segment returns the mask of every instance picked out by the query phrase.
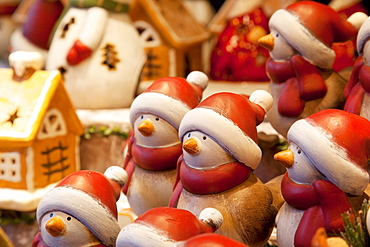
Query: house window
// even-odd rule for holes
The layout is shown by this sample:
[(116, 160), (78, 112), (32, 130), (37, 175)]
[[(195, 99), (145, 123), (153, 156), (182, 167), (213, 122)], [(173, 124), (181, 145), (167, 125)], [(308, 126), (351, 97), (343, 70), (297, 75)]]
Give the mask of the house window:
[(40, 127), (37, 138), (38, 137), (39, 139), (52, 138), (58, 136), (66, 135), (67, 133), (66, 125), (63, 116), (60, 111), (54, 108), (48, 111), (45, 116)]
[(21, 180), (20, 167), (21, 167), (20, 160), (20, 154), (17, 152), (7, 152), (1, 153), (0, 151), (0, 179), (3, 180), (13, 182), (20, 182)]
[(144, 21), (137, 21), (133, 23), (133, 24), (137, 30), (140, 36), (140, 40), (143, 46), (146, 47), (155, 47), (161, 45), (161, 41), (160, 37), (154, 28), (148, 23)]

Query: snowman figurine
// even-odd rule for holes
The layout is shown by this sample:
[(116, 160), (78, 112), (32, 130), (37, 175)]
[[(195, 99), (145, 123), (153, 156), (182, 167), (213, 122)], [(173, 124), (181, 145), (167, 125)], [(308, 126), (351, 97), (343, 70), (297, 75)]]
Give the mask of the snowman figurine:
[(180, 243), (192, 237), (208, 233), (212, 233), (219, 228), (223, 221), (223, 217), (219, 211), (213, 208), (204, 208), (198, 218), (189, 211), (175, 208), (165, 207), (157, 207), (147, 211), (140, 216), (132, 223), (122, 228), (117, 239), (117, 247), (133, 246), (140, 247), (145, 247), (149, 246), (154, 247), (173, 247), (177, 246), (176, 243)]
[(170, 206), (188, 210), (198, 216), (203, 208), (212, 207), (220, 211), (224, 218), (224, 224), (215, 232), (253, 247), (264, 245), (271, 234), (277, 210), (273, 205), (272, 192), (252, 173), (261, 161), (261, 151), (257, 144), (258, 140), (256, 126), (263, 122), (266, 111), (271, 107), (272, 99), (270, 94), (262, 90), (257, 90), (249, 96), (233, 93), (223, 92), (214, 94), (202, 101), (197, 107), (186, 114), (180, 124), (179, 134), (183, 147), (183, 155), (179, 158), (177, 171), (178, 175), (170, 202)]
[(10, 40), (12, 52), (19, 51), (32, 51), (39, 52), (43, 58), (43, 68), (44, 68), (47, 56), (49, 45), (49, 39), (54, 27), (64, 8), (63, 3), (68, 0), (36, 0), (28, 1), (24, 0), (17, 11), (26, 12), (25, 20), (23, 20), (22, 25), (13, 32)]
[(344, 94), (347, 99), (346, 104), (345, 102), (344, 110), (352, 113), (360, 115), (370, 120), (370, 109), (369, 111), (370, 103), (370, 44), (369, 40), (370, 34), (370, 16), (363, 24), (360, 29), (357, 38), (357, 48), (359, 55), (360, 55), (355, 64), (350, 78), (347, 84), (345, 89)]
[(120, 230), (117, 220), (117, 211), (116, 202), (119, 197), (121, 189), (127, 180), (127, 174), (121, 167), (113, 166), (107, 169), (104, 175), (98, 172), (86, 170), (78, 171), (69, 175), (65, 178), (54, 188), (47, 192), (40, 202), (37, 209), (36, 215), (40, 230), (32, 243), (32, 247), (40, 247), (51, 246), (55, 247), (108, 246), (115, 246), (116, 240)]
[(318, 112), (304, 119), (296, 121), (289, 130), (288, 135), (289, 148), (274, 155), (275, 160), (287, 167), (287, 172), (282, 179), (281, 188), (285, 202), (281, 208), (277, 220), (277, 238), (279, 246), (290, 247), (296, 246), (307, 247), (311, 246), (311, 241), (317, 230), (323, 227), (328, 235), (339, 234), (339, 231), (344, 231), (344, 223), (341, 215), (352, 208), (357, 212), (359, 206), (353, 204), (354, 200), (348, 200), (347, 195), (353, 198), (358, 197), (362, 203), (363, 193), (369, 183), (369, 175), (367, 171), (370, 154), (370, 122), (362, 117), (342, 110), (332, 109), (326, 109)]
[(139, 40), (139, 34), (132, 24), (129, 14), (129, 0), (104, 0), (100, 1), (76, 0), (71, 0), (56, 28), (50, 46), (46, 63), (46, 70), (59, 69), (63, 75), (66, 88), (76, 108), (105, 109), (129, 107), (136, 94), (142, 68), (146, 60), (145, 52)]
[(134, 213), (140, 215), (149, 209), (156, 207), (168, 206), (169, 199), (172, 193), (172, 189), (176, 176), (176, 172), (177, 160), (182, 153), (181, 143), (178, 136), (178, 129), (183, 116), (191, 109), (197, 106), (201, 100), (203, 91), (208, 84), (208, 78), (204, 73), (197, 71), (193, 71), (188, 75), (186, 79), (177, 77), (166, 77), (157, 80), (135, 99), (130, 108), (130, 120), (133, 130), (127, 142), (127, 152), (123, 166), (129, 175), (129, 180), (123, 191), (127, 196), (128, 201)]
[(271, 124), (279, 133), (285, 137), (289, 128), (296, 120), (307, 117), (320, 110), (331, 108), (339, 108), (343, 106), (344, 102), (343, 90), (347, 81), (332, 69), (336, 56), (331, 44), (335, 42), (344, 42), (353, 38), (357, 35), (357, 31), (368, 16), (361, 12), (354, 13), (346, 20), (330, 7), (326, 5), (312, 1), (299, 1), (275, 12), (271, 17), (269, 21), (270, 34), (259, 39), (259, 44), (270, 50), (270, 58), (267, 63), (266, 67), (270, 80), (270, 91), (274, 99), (274, 103), (267, 116)]

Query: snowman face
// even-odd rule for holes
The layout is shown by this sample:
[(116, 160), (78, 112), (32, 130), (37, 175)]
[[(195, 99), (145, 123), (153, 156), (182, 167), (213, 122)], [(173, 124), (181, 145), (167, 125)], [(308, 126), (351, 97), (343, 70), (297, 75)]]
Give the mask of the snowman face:
[(83, 246), (90, 246), (93, 244), (98, 244), (100, 243), (96, 237), (79, 221), (71, 215), (58, 211), (49, 212), (42, 217), (40, 226), (41, 234), (43, 240), (48, 246), (59, 247), (63, 247), (67, 246), (71, 247), (76, 246), (82, 247)]
[(270, 34), (273, 36), (274, 40), (274, 45), (272, 51), (270, 51), (270, 55), (273, 60), (278, 61), (287, 61), (296, 53), (291, 45), (287, 43), (286, 39), (278, 32), (275, 30), (271, 30)]
[(293, 165), (289, 168), (287, 170), (288, 173), (290, 178), (295, 182), (301, 184), (311, 184), (317, 180), (324, 178), (324, 177), (313, 165), (300, 147), (297, 146), (294, 142), (290, 142), (289, 149), (293, 153), (294, 157), (294, 161)]
[(157, 116), (149, 114), (143, 114), (135, 120), (134, 127), (134, 131), (136, 143), (141, 146), (148, 147), (163, 147), (172, 146), (176, 144), (180, 143), (177, 129), (170, 124), (165, 120)]
[[(227, 152), (215, 141), (207, 135), (199, 131), (192, 131), (185, 134), (183, 138), (183, 156), (186, 164), (192, 168), (201, 169), (211, 169), (217, 167), (221, 165), (235, 161), (235, 159)], [(186, 144), (192, 142), (196, 151), (197, 152), (191, 152), (187, 151)]]

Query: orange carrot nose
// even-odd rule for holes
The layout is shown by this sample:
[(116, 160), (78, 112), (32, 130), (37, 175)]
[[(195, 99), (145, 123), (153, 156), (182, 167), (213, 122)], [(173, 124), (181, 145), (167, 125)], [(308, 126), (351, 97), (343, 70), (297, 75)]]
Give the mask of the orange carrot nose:
[(289, 169), (290, 168), (293, 166), (294, 162), (294, 156), (293, 152), (289, 149), (276, 153), (274, 156), (274, 159), (280, 164), (284, 166)]
[(148, 137), (152, 135), (154, 131), (154, 126), (152, 121), (148, 119), (143, 120), (138, 126), (138, 129), (141, 134), (147, 137)]
[(272, 35), (271, 34), (267, 34), (269, 35), (266, 35), (260, 38), (259, 39), (258, 41), (259, 45), (269, 50), (270, 51), (272, 51), (274, 47), (274, 39)]
[(54, 237), (58, 237), (59, 236), (63, 233), (65, 229), (65, 225), (61, 217), (57, 216), (56, 216), (52, 218), (46, 223), (45, 228), (50, 235)]
[(199, 151), (199, 149), (197, 141), (195, 138), (190, 138), (183, 143), (183, 148), (188, 154), (193, 155), (197, 154)]

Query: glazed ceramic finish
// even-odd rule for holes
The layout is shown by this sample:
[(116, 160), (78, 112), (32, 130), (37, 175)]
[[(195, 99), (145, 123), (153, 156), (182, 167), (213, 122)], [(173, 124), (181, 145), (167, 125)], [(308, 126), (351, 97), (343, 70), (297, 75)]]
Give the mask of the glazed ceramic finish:
[[(128, 4), (121, 4), (114, 1), (105, 1), (109, 7), (92, 6), (85, 2), (87, 8), (79, 8), (76, 3), (71, 5), (61, 20), (52, 39), (46, 64), (46, 70), (59, 69), (63, 72), (66, 87), (76, 107), (93, 109), (102, 108), (114, 108), (129, 107), (135, 96), (140, 74), (146, 58), (144, 51), (140, 44), (137, 30), (133, 27), (128, 12)], [(118, 6), (115, 10), (113, 6)]]
[(69, 175), (65, 178), (46, 194), (41, 200), (37, 209), (36, 216), (39, 226), (40, 232), (35, 238), (32, 247), (46, 246), (54, 246), (58, 247), (65, 246), (115, 246), (117, 236), (120, 230), (120, 227), (117, 221), (117, 208), (116, 201), (118, 200), (122, 186), (127, 182), (127, 173), (120, 167), (114, 166), (107, 169), (104, 175), (98, 172), (86, 170), (78, 171)]
[(273, 127), (281, 134), (286, 137), (289, 128), (296, 120), (307, 117), (320, 110), (341, 107), (344, 103), (343, 91), (346, 81), (333, 70), (333, 65), (336, 60), (336, 54), (332, 47), (333, 42), (343, 42), (353, 39), (356, 35), (358, 29), (366, 18), (364, 13), (355, 13), (345, 21), (336, 11), (325, 5), (310, 1), (299, 1), (275, 12), (269, 20), (270, 35), (260, 38), (260, 44), (270, 50), (270, 58), (267, 64), (267, 72), (271, 80), (270, 85), (270, 91), (274, 99), (274, 104), (267, 116)]
[(183, 155), (179, 160), (178, 176), (174, 192), (169, 205), (188, 210), (198, 216), (204, 207), (213, 207), (220, 211), (224, 218), (224, 224), (215, 232), (250, 246), (263, 246), (270, 234), (274, 223), (276, 209), (272, 204), (272, 195), (270, 191), (251, 171), (257, 166), (261, 159), (261, 152), (256, 143), (257, 139), (256, 127), (264, 118), (265, 113), (270, 107), (272, 103), (271, 95), (265, 91), (259, 90), (252, 93), (250, 97), (233, 93), (216, 93), (203, 100), (195, 109), (189, 111), (184, 117), (180, 125), (179, 134), (183, 147)]
[(370, 114), (369, 110), (370, 102), (370, 80), (369, 82), (370, 74), (370, 43), (368, 39), (370, 35), (370, 18), (368, 18), (363, 24), (360, 29), (357, 38), (357, 48), (359, 52), (360, 56), (357, 60), (352, 72), (351, 76), (346, 86), (344, 93), (347, 99), (344, 110), (360, 115), (370, 120)]
[[(311, 240), (318, 229), (323, 227), (328, 234), (338, 233), (338, 229), (343, 229), (344, 223), (341, 214), (351, 209), (354, 205), (347, 197), (348, 193), (351, 198), (361, 198), (369, 182), (369, 176), (367, 172), (367, 158), (370, 151), (368, 146), (370, 125), (368, 120), (360, 116), (340, 110), (322, 110), (307, 118), (296, 121), (289, 130), (288, 135), (289, 146), (287, 150), (276, 154), (274, 159), (288, 168), (281, 184), (282, 194), (286, 202), (280, 210), (277, 220), (277, 237), (279, 246), (311, 246)], [(356, 139), (350, 138), (355, 135)], [(355, 184), (349, 181), (356, 181)]]
[(202, 212), (199, 217), (197, 217), (187, 210), (165, 207), (157, 207), (149, 210), (141, 215), (132, 223), (122, 228), (118, 236), (116, 247), (132, 246), (143, 247), (147, 246), (158, 247), (162, 247), (177, 246), (176, 243), (184, 241), (192, 237), (205, 234), (206, 233), (212, 233), (222, 224), (223, 218), (219, 211), (212, 208), (205, 208)]
[(176, 175), (177, 160), (182, 153), (182, 149), (180, 140), (178, 136), (178, 129), (183, 116), (191, 109), (195, 107), (201, 100), (203, 91), (208, 83), (208, 78), (203, 72), (193, 71), (186, 78), (174, 77), (167, 77), (156, 80), (153, 84), (134, 100), (130, 108), (130, 121), (133, 128), (127, 144), (127, 154), (123, 166), (129, 173), (129, 182), (123, 191), (126, 195), (133, 211), (139, 216), (146, 211), (155, 207), (163, 207), (168, 205)]

